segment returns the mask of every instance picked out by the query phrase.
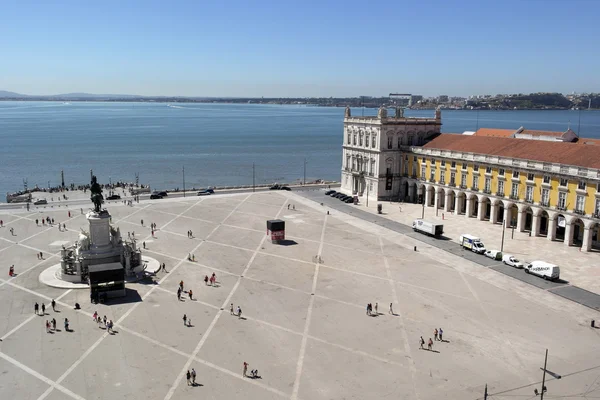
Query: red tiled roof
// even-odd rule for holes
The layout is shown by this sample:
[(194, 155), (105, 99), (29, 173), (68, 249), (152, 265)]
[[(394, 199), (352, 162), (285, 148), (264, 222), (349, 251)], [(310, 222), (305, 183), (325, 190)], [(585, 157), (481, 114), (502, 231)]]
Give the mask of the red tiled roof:
[(580, 138), (579, 138), (577, 142), (575, 143), (582, 145), (593, 145), (600, 146), (600, 139), (599, 139)]
[(500, 137), (511, 137), (515, 132), (515, 130), (510, 129), (506, 129), (484, 128), (480, 128), (476, 131), (475, 136)]
[(455, 135), (451, 134), (442, 134), (422, 147), (429, 149), (435, 149), (467, 152), (484, 155), (490, 155), (561, 164), (600, 169), (600, 152), (595, 145), (583, 146), (575, 143), (517, 139), (513, 138)]

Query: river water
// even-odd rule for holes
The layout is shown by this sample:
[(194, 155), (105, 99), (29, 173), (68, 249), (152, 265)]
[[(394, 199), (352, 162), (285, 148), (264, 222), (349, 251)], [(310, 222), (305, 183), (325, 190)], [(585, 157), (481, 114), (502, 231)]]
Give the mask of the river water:
[[(339, 180), (344, 108), (241, 104), (193, 104), (73, 102), (0, 102), (0, 201), (5, 201), (3, 194), (22, 189), (25, 178), (30, 188), (60, 185), (60, 172), (64, 169), (65, 183), (88, 183), (91, 168), (102, 184), (119, 179), (133, 182), (138, 172), (140, 181), (157, 189), (169, 189), (182, 186), (184, 167), (186, 187), (242, 185), (252, 184), (254, 163), (256, 183), (291, 182), (303, 178), (305, 158), (307, 181), (317, 179)], [(519, 129), (520, 125), (530, 129), (563, 131), (570, 127), (583, 137), (600, 138), (600, 111), (451, 111), (442, 111), (443, 132), (457, 133), (482, 127)], [(414, 111), (406, 110), (405, 116), (434, 116), (433, 110)], [(352, 109), (352, 115), (375, 115), (376, 109)]]

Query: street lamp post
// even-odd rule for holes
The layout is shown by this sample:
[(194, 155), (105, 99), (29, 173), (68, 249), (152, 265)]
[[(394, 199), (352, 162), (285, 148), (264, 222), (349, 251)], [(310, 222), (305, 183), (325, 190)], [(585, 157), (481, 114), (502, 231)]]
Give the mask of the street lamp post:
[(183, 184), (183, 197), (187, 196), (186, 195), (185, 188), (185, 168), (186, 167), (182, 166), (182, 170)]
[(306, 167), (307, 163), (306, 158), (304, 158), (304, 161), (303, 170), (304, 171), (303, 178), (304, 176), (303, 181), (303, 185), (306, 185)]
[(255, 192), (255, 164), (254, 162), (252, 167), (253, 173), (253, 192)]
[(503, 252), (504, 240), (505, 232), (505, 228), (506, 220), (503, 220), (502, 228), (502, 232), (501, 247), (501, 252)]

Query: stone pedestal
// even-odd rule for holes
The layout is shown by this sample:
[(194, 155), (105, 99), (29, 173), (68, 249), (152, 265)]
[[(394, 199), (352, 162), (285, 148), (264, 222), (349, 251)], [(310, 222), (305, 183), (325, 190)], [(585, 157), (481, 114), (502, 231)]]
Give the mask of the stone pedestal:
[(94, 252), (102, 252), (107, 250), (111, 247), (110, 236), (110, 215), (107, 211), (97, 212), (90, 211), (86, 216), (90, 227), (90, 250)]

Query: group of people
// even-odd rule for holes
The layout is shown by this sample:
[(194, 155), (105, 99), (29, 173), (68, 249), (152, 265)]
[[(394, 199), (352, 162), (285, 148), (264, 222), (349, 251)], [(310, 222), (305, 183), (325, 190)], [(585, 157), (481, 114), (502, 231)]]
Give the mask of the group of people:
[(234, 307), (233, 303), (231, 303), (230, 308), (230, 315), (237, 315), (238, 317), (238, 319), (240, 319), (242, 315), (242, 311), (240, 306), (238, 306), (236, 312), (234, 312)]
[[(435, 341), (439, 341), (443, 342), (443, 332), (442, 328), (437, 329), (437, 328), (433, 331)], [(430, 351), (434, 350), (433, 349), (433, 341), (430, 337), (427, 344), (427, 349)], [(420, 348), (424, 350), (425, 341), (421, 335), (420, 340)]]
[[(366, 314), (369, 315), (375, 315), (379, 315), (378, 310), (378, 303), (375, 303), (375, 310), (374, 314), (373, 313), (373, 305), (370, 303), (368, 303), (366, 309)], [(391, 309), (391, 305), (390, 303), (390, 307)]]
[(103, 325), (105, 330), (110, 333), (114, 333), (114, 324), (112, 320), (108, 320), (105, 314), (101, 319), (97, 311), (95, 311), (93, 315), (93, 318), (94, 322), (98, 323), (100, 329), (101, 327), (101, 330)]
[(210, 281), (210, 285), (213, 286), (217, 283), (216, 278), (216, 273), (215, 275), (214, 271), (209, 279), (208, 275), (205, 275), (204, 279), (205, 285), (209, 285), (209, 283)]
[[(244, 361), (243, 364), (243, 377), (248, 377), (247, 370), (249, 365), (248, 363)], [(249, 377), (254, 378), (259, 378), (258, 369), (254, 369), (250, 371), (250, 375)]]
[(188, 230), (187, 234), (188, 238), (193, 238), (193, 234), (191, 230)]
[(190, 373), (190, 370), (188, 370), (186, 375), (187, 379), (187, 383), (189, 387), (191, 385), (194, 386), (196, 385), (196, 372), (194, 368), (193, 367)]
[[(52, 333), (56, 332), (56, 326), (57, 322), (55, 318), (50, 319), (52, 320), (46, 320), (45, 325), (46, 329), (46, 333)], [(46, 314), (46, 307), (45, 303), (42, 303), (41, 306), (35, 301), (34, 308), (34, 312), (36, 315), (45, 316)], [(65, 331), (69, 332), (69, 322), (68, 318), (64, 318), (64, 325)], [(56, 313), (56, 303), (54, 299), (52, 299), (51, 304), (52, 310)]]

